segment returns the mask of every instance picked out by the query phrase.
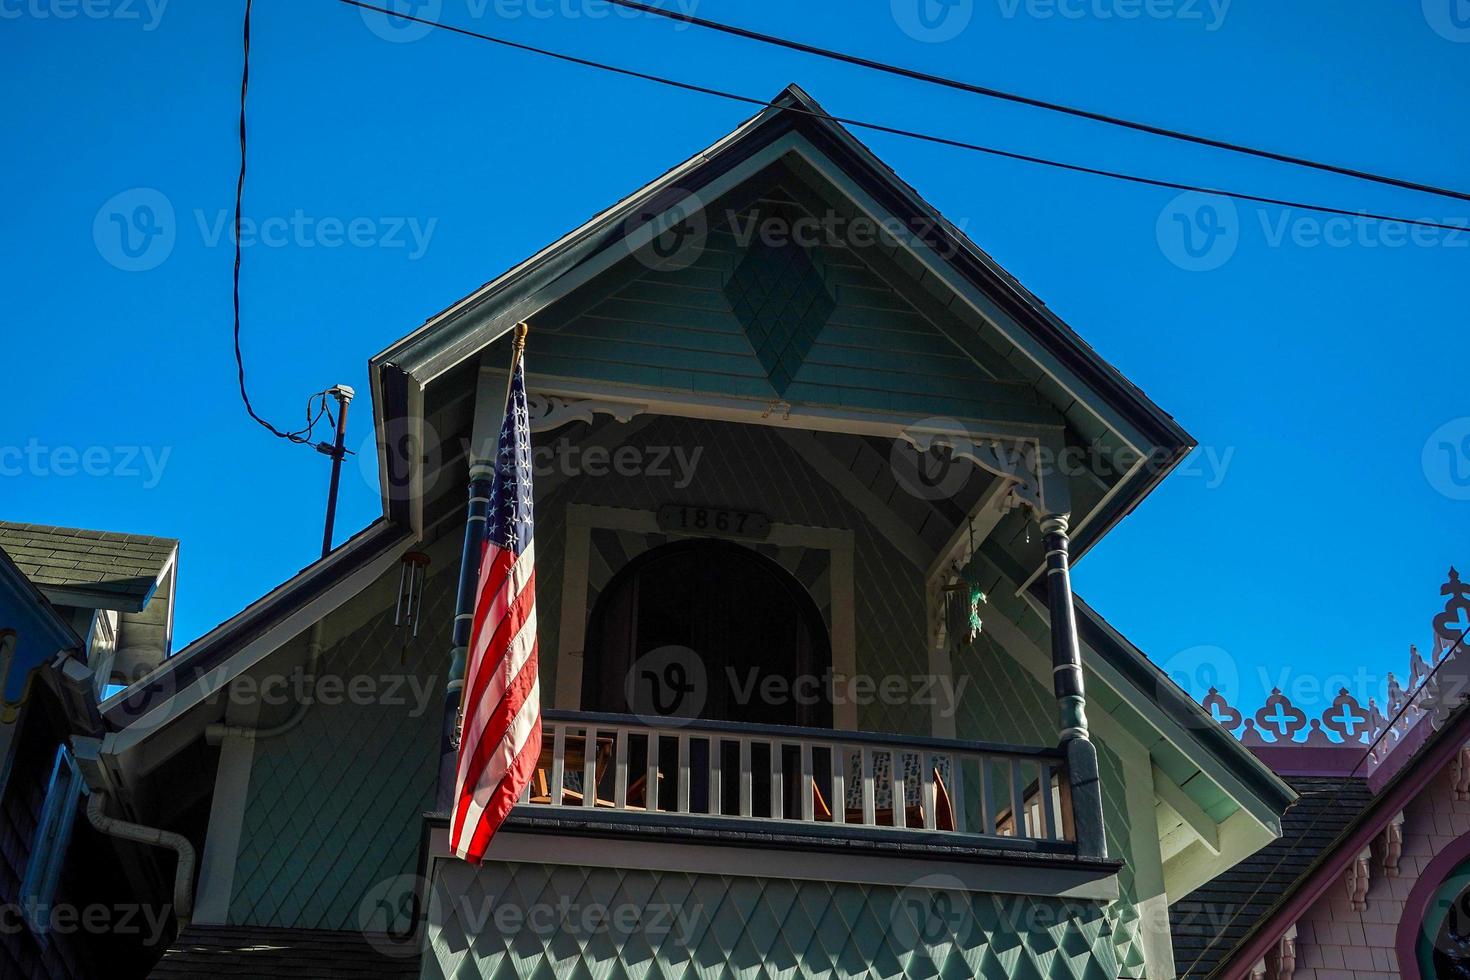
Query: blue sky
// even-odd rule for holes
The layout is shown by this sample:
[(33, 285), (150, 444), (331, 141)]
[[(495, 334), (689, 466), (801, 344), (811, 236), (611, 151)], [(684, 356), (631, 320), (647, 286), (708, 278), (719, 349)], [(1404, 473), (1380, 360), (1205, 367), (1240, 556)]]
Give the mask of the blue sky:
[[(1170, 193), (863, 132), (860, 137), (1192, 432), (1206, 453), (1170, 481), (1077, 568), (1078, 589), (1158, 661), (1200, 682), (1216, 677), (1253, 708), (1276, 682), (1305, 699), (1335, 672), (1363, 670), (1362, 687), (1405, 665), (1408, 643), (1425, 644), (1447, 566), (1470, 563), (1470, 429), (1464, 295), (1470, 235), (1409, 236), (1369, 224), (1327, 228), (1312, 213), (1246, 205), (1215, 216), (1226, 235), (1184, 243), (1212, 217)], [(230, 239), (222, 230), (234, 201), (241, 2), (0, 0), (0, 129), (3, 133), (0, 284), (8, 364), (0, 426), (4, 517), (181, 537), (179, 639), (195, 637), (316, 557), (327, 471), (325, 458), (267, 437), (240, 409), (230, 348)], [(244, 345), (255, 405), (279, 424), (295, 424), (307, 394), (341, 381), (359, 389), (349, 443), (369, 442), (366, 359), (422, 320), (733, 127), (749, 109), (438, 33), (411, 41), (333, 0), (257, 0), (254, 29), (247, 217), (265, 222), (244, 252)], [(1360, 4), (1329, 0), (961, 0), (925, 28), (912, 0), (791, 4), (698, 0), (695, 13), (1087, 108), (1443, 185), (1470, 188), (1470, 12), (1463, 0)], [(613, 10), (597, 0), (420, 0), (419, 9), (478, 30), (765, 98), (796, 80), (832, 112), (1147, 175), (1451, 222), (1470, 222), (1470, 205), (1167, 142), (865, 72)], [(339, 531), (352, 532), (377, 514), (376, 488), (354, 461), (344, 483)], [(164, 246), (131, 258), (108, 217), (149, 204)]]

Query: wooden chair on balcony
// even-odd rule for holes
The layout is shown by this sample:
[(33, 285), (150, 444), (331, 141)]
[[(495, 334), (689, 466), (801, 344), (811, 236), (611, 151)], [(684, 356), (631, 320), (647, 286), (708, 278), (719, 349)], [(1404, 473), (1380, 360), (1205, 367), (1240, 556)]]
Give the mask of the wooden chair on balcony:
[[(586, 738), (581, 736), (567, 736), (564, 742), (562, 805), (574, 807), (585, 805), (586, 787), (565, 786), (569, 774), (579, 781), (585, 776), (586, 752)], [(530, 803), (548, 805), (552, 803), (551, 773), (553, 768), (553, 746), (545, 743), (532, 779)], [(594, 791), (602, 785), (614, 748), (614, 740), (608, 737), (598, 737), (596, 741), (596, 757), (594, 761)], [(641, 775), (629, 784), (626, 795), (626, 809), (642, 810), (646, 807), (646, 775)], [(593, 805), (600, 808), (616, 808), (616, 802), (597, 796)]]

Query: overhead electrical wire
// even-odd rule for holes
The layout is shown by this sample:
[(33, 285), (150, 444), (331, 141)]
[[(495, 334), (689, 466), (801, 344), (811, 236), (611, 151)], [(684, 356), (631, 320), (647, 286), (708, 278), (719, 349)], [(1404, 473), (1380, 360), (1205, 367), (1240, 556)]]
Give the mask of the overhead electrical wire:
[[(1386, 222), (1458, 232), (1467, 232), (1467, 225), (1403, 217), (1359, 210), (1352, 210), (1153, 178), (1031, 155), (854, 118), (834, 115), (788, 104), (781, 108), (842, 125), (1049, 167), (1149, 186), (1366, 220)], [(501, 46), (619, 75), (761, 108), (777, 108), (777, 103), (762, 99), (601, 62), (507, 39), (455, 25), (396, 11), (361, 0), (337, 0), (340, 3)]]
[(1173, 129), (972, 83), (963, 80), (888, 63), (696, 16), (635, 0), (607, 0), (612, 4), (721, 33), (912, 80), (1075, 117), (1152, 135), (1414, 191), (1470, 202), (1470, 193), (1391, 176)]
[[(249, 76), (252, 0), (246, 0), (243, 23), (243, 62), (241, 83), (239, 127), (240, 161), (238, 173), (233, 226), (234, 237), (233, 290), (233, 338), (240, 396), (249, 417), (277, 437), (297, 444), (312, 445), (312, 436), (317, 422), (325, 415), (331, 425), (335, 426), (335, 420), (327, 403), (329, 393), (325, 391), (315, 393), (308, 398), (306, 410), (306, 425), (301, 429), (289, 432), (280, 430), (256, 412), (248, 395), (241, 343), (240, 283), (242, 258), (241, 231), (243, 194), (246, 174), (247, 125), (246, 110)], [(316, 411), (312, 413), (312, 405), (319, 400)]]

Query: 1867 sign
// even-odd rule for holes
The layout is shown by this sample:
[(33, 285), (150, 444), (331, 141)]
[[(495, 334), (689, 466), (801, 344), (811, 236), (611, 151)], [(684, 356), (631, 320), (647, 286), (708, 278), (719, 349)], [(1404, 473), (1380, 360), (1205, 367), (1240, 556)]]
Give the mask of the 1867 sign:
[(771, 522), (767, 516), (753, 512), (732, 509), (674, 504), (666, 504), (659, 508), (657, 519), (659, 529), (669, 532), (691, 534), (715, 534), (762, 540), (769, 537)]

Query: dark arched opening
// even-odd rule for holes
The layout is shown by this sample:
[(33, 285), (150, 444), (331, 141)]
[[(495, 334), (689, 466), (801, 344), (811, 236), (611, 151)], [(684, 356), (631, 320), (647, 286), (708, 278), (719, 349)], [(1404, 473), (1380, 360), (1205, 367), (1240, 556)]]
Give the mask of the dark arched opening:
[(728, 541), (697, 538), (659, 546), (635, 558), (619, 571), (601, 594), (589, 622), (584, 663), (582, 704), (588, 710), (829, 728), (833, 724), (830, 694), (831, 649), (825, 622), (807, 590), (783, 567), (750, 549)]

